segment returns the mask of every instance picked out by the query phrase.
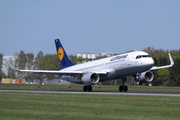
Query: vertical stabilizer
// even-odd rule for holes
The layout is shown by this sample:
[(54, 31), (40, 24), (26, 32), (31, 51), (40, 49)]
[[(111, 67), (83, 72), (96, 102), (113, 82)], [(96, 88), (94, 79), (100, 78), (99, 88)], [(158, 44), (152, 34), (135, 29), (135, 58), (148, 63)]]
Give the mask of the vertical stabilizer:
[(56, 47), (58, 60), (60, 65), (60, 69), (66, 68), (73, 65), (66, 53), (59, 39), (55, 39), (55, 43)]

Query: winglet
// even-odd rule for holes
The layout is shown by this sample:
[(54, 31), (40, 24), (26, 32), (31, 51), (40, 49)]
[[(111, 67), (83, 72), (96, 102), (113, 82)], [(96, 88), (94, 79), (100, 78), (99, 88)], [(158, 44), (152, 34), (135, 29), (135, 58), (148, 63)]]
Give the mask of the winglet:
[(171, 54), (169, 52), (168, 56), (169, 54), (170, 64), (172, 67), (174, 64), (174, 60), (172, 58)]
[(58, 60), (60, 65), (60, 69), (66, 68), (74, 65), (72, 63), (71, 61), (68, 57), (59, 39), (55, 39), (55, 43), (57, 52)]
[(155, 66), (150, 69), (150, 70), (154, 71), (152, 70), (158, 70), (159, 69), (172, 67), (174, 64), (174, 60), (172, 58), (171, 54), (169, 52), (168, 56), (169, 54), (170, 65), (162, 66), (159, 67)]

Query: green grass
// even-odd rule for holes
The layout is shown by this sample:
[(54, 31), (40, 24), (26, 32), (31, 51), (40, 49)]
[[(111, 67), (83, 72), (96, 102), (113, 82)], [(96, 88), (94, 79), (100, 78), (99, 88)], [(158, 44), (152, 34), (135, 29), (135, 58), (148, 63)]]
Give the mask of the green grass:
[[(34, 85), (28, 84), (0, 84), (0, 89), (34, 89), (38, 90), (36, 89), (45, 90), (64, 90), (75, 91), (73, 90), (78, 91), (82, 91), (83, 85), (78, 85), (74, 84), (70, 86), (64, 85), (47, 85), (49, 84), (43, 85), (36, 85), (32, 84)], [(128, 86), (129, 89), (128, 92), (151, 92), (155, 93), (153, 92), (166, 93), (180, 93), (180, 87), (167, 87), (151, 86)], [(111, 91), (118, 92), (118, 90), (119, 86), (105, 85), (99, 85), (101, 86), (93, 85), (95, 86), (91, 86), (93, 87), (93, 91)]]
[(73, 94), (39, 93), (32, 93), (10, 92), (0, 92), (0, 120), (120, 120), (118, 119), (125, 120), (179, 120), (180, 116), (180, 97), (146, 96), (135, 96), (113, 95), (99, 95)]

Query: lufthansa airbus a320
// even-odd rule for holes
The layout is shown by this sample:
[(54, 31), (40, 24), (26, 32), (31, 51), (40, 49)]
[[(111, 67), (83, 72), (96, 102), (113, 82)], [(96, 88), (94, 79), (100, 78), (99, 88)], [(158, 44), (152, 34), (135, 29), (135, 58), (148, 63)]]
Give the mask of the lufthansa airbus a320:
[(112, 80), (121, 79), (122, 81), (122, 85), (118, 87), (120, 92), (127, 92), (128, 88), (125, 84), (126, 80), (126, 76), (130, 76), (130, 75), (134, 76), (135, 80), (139, 82), (139, 84), (150, 82), (153, 80), (154, 76), (153, 71), (156, 70), (164, 68), (172, 67), (174, 64), (174, 62), (169, 52), (170, 65), (167, 65), (158, 67), (154, 66), (154, 61), (151, 56), (147, 53), (142, 51), (135, 51), (122, 54), (97, 60), (84, 63), (80, 64), (74, 65), (68, 57), (59, 39), (55, 39), (55, 43), (57, 52), (58, 60), (60, 65), (60, 69), (59, 71), (49, 70), (19, 70), (17, 71), (24, 72), (29, 72), (43, 74), (50, 74), (57, 75), (63, 80), (65, 80), (73, 83), (82, 84), (84, 85), (83, 90), (84, 91), (92, 91), (92, 85), (99, 84), (97, 83)]

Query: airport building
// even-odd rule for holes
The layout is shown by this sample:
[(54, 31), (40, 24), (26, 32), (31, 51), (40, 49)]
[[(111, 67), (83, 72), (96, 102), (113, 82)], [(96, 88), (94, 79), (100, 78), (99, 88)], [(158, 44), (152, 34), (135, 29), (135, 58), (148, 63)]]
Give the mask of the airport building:
[(119, 53), (107, 52), (102, 52), (97, 55), (97, 56), (101, 56), (101, 57), (105, 56), (109, 57), (114, 55), (121, 54)]
[(3, 61), (2, 70), (7, 76), (9, 67), (7, 63), (8, 61), (9, 63), (10, 64), (15, 64), (15, 56), (3, 56)]
[(82, 52), (84, 53), (79, 52), (77, 55), (77, 58), (81, 57), (85, 59), (91, 59), (92, 60), (96, 58), (96, 54), (93, 52)]
[(92, 60), (97, 58), (95, 57), (100, 57), (98, 56), (102, 57), (105, 56), (109, 57), (120, 53), (106, 52), (102, 52), (97, 54), (97, 55), (93, 52), (78, 52), (77, 55), (77, 59), (79, 57), (83, 57), (81, 58)]

